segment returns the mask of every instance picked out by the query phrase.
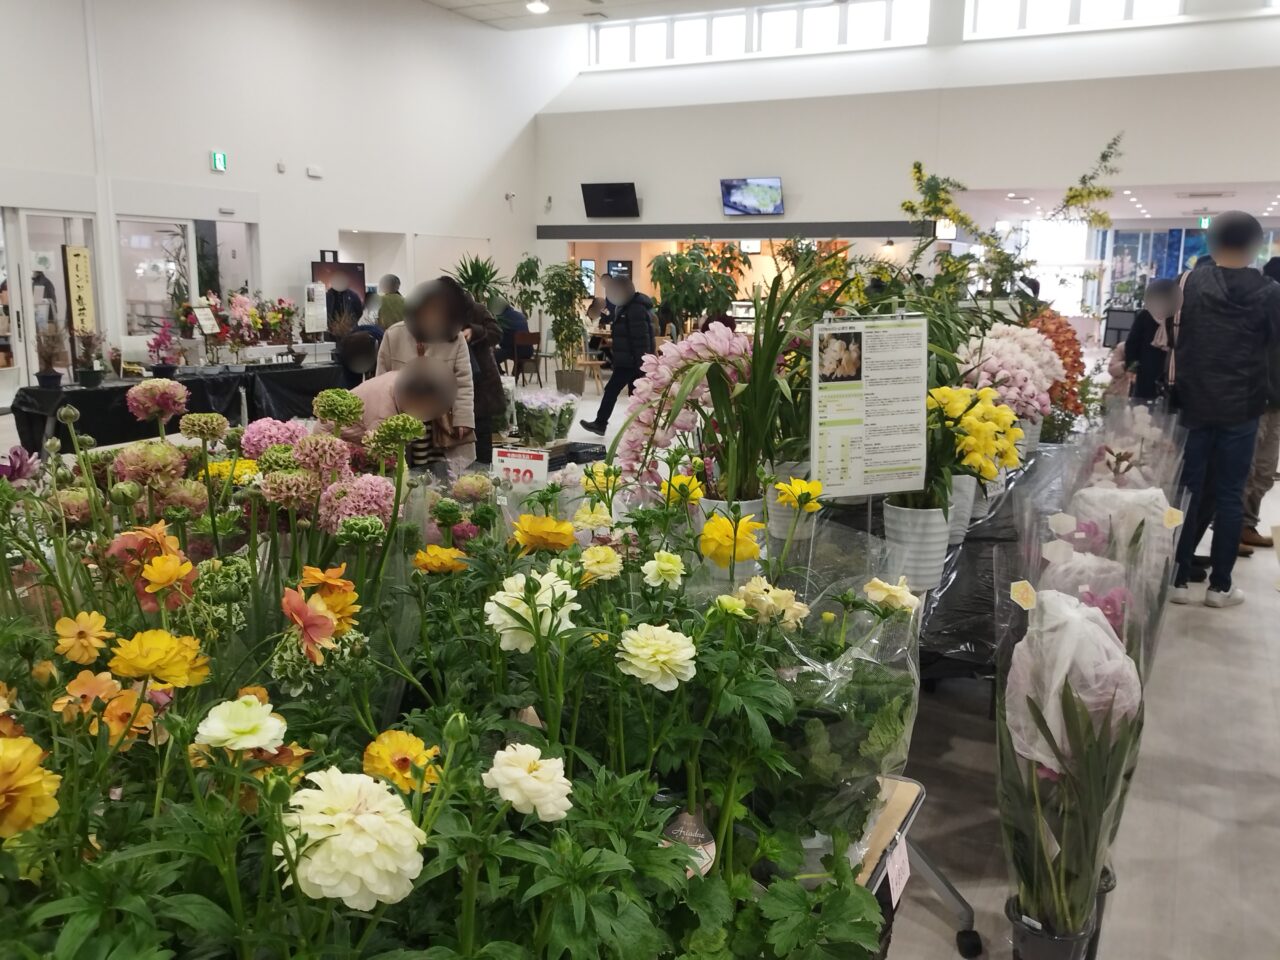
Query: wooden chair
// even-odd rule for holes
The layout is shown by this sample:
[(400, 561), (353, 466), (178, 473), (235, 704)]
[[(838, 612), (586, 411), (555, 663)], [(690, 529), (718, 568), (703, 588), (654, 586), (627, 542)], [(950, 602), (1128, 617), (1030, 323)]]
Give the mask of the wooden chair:
[[(543, 381), (541, 369), (542, 359), (540, 348), (541, 344), (541, 334), (537, 332), (514, 332), (514, 345), (516, 354), (513, 360), (513, 366), (514, 376), (520, 380), (521, 385), (527, 384), (530, 373), (536, 376), (539, 387), (543, 387)], [(533, 347), (533, 353), (532, 357), (521, 357), (522, 348)]]

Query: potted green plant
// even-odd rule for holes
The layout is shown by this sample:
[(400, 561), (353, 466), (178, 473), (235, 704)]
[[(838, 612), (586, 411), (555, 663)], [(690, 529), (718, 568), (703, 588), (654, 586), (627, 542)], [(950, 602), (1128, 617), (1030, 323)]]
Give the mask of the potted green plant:
[(650, 261), (650, 277), (659, 294), (661, 302), (672, 310), (686, 331), (699, 318), (726, 313), (738, 294), (740, 282), (751, 261), (736, 244), (725, 244), (718, 247), (702, 241), (693, 241), (685, 249), (659, 255)]
[(461, 258), (452, 271), (446, 271), (446, 274), (454, 279), (481, 305), (486, 305), (496, 297), (504, 297), (509, 281), (501, 275), (499, 268), (491, 258), (469, 255)]
[(542, 264), (537, 256), (526, 254), (517, 265), (512, 275), (510, 283), (510, 299), (517, 309), (528, 317), (543, 303), (543, 293), (541, 285)]
[(589, 296), (582, 281), (580, 268), (571, 260), (549, 265), (543, 272), (540, 280), (545, 311), (551, 318), (551, 333), (559, 366), (555, 374), (557, 389), (579, 395), (583, 393), (585, 385), (585, 370), (575, 368), (584, 348), (584, 326), (581, 313), (581, 305)]
[(36, 378), (38, 385), (43, 389), (57, 389), (61, 386), (62, 374), (55, 366), (65, 358), (65, 344), (62, 332), (55, 324), (50, 323), (43, 326), (37, 331), (36, 348), (38, 367)]
[(81, 386), (88, 388), (100, 387), (103, 377), (101, 356), (102, 336), (93, 331), (76, 332), (77, 351), (75, 361), (76, 377)]

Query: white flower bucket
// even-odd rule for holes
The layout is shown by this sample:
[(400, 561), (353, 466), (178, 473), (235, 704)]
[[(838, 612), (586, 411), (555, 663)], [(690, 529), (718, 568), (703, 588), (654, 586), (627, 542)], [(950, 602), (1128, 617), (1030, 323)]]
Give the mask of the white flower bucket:
[(1023, 431), (1024, 437), (1014, 444), (1024, 462), (1035, 453), (1039, 445), (1043, 422), (1042, 420), (1032, 421), (1025, 419), (1021, 419), (1016, 423)]
[[(792, 508), (781, 505), (777, 491), (771, 483), (766, 492), (768, 511), (768, 533), (771, 538), (785, 541), (790, 531), (795, 512)], [(781, 462), (773, 465), (771, 471), (778, 477), (777, 482), (785, 483), (793, 478), (808, 479), (809, 462)], [(792, 542), (808, 541), (813, 537), (816, 526), (816, 513), (801, 513), (792, 536)]]
[(966, 537), (974, 507), (977, 490), (977, 478), (966, 475), (957, 475), (952, 477), (952, 489), (948, 517), (949, 530), (948, 545), (960, 544)]
[(899, 507), (886, 503), (884, 507), (885, 540), (893, 547), (897, 547), (903, 560), (902, 571), (906, 576), (912, 591), (921, 591), (935, 588), (939, 585), (945, 562), (948, 543), (949, 525), (942, 509), (915, 509)]

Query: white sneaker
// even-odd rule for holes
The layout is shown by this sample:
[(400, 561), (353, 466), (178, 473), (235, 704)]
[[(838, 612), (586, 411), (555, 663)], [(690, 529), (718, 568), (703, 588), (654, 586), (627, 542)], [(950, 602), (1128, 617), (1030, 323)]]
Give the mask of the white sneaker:
[(1169, 602), (1174, 604), (1185, 605), (1191, 602), (1189, 586), (1174, 586), (1170, 589), (1169, 598)]
[(1245, 599), (1244, 591), (1238, 587), (1234, 587), (1225, 592), (1213, 589), (1208, 589), (1204, 602), (1207, 607), (1222, 608), (1242, 604)]

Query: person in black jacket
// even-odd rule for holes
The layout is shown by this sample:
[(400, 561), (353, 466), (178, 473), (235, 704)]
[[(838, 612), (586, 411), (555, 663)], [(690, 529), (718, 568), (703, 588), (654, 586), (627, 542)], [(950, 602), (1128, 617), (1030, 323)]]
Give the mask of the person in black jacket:
[(1171, 344), (1168, 327), (1181, 304), (1181, 289), (1176, 281), (1158, 278), (1148, 285), (1144, 297), (1144, 307), (1137, 315), (1124, 345), (1125, 367), (1135, 375), (1129, 394), (1134, 400), (1152, 401), (1159, 399), (1164, 393), (1168, 355)]
[[(1243, 602), (1243, 592), (1232, 585), (1231, 577), (1242, 532), (1245, 486), (1252, 464), (1259, 419), (1269, 400), (1269, 350), (1280, 338), (1280, 287), (1253, 266), (1264, 238), (1260, 222), (1245, 212), (1229, 212), (1214, 219), (1208, 238), (1213, 265), (1195, 269), (1183, 280), (1184, 302), (1175, 334), (1176, 345), (1169, 376), (1188, 432), (1182, 479), (1191, 499), (1188, 516), (1195, 517), (1200, 509), (1206, 476), (1212, 465), (1214, 477), (1214, 527), (1207, 607), (1227, 607)], [(1195, 524), (1185, 524), (1179, 541), (1172, 601), (1189, 603), (1188, 584), (1195, 546)]]
[(617, 400), (623, 389), (629, 389), (642, 374), (640, 367), (643, 356), (655, 352), (655, 333), (651, 315), (653, 301), (646, 295), (638, 293), (629, 277), (608, 277), (605, 281), (607, 298), (615, 305), (612, 316), (612, 373), (603, 390), (603, 395), (594, 420), (580, 421), (582, 427), (592, 433), (603, 436)]
[[(1242, 546), (1268, 548), (1274, 547), (1273, 538), (1258, 531), (1262, 501), (1275, 484), (1277, 466), (1280, 462), (1280, 339), (1271, 343), (1268, 360), (1269, 382), (1267, 409), (1261, 416), (1252, 467), (1245, 491), (1244, 512), (1244, 526), (1241, 542)], [(1280, 257), (1272, 257), (1263, 268), (1263, 274), (1275, 282), (1280, 283)]]

